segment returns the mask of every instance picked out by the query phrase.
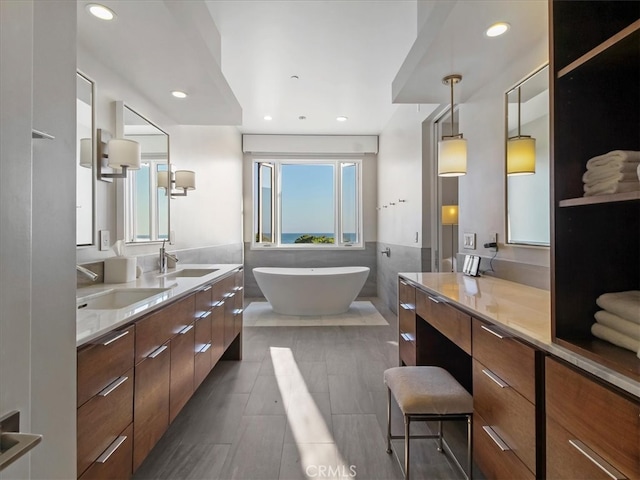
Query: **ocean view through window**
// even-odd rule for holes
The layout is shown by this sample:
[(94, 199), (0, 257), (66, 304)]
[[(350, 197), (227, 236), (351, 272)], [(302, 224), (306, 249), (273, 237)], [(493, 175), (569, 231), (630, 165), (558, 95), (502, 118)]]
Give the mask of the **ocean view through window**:
[(253, 245), (259, 247), (316, 248), (333, 248), (361, 246), (361, 197), (360, 160), (314, 159), (305, 160), (254, 160), (254, 199)]

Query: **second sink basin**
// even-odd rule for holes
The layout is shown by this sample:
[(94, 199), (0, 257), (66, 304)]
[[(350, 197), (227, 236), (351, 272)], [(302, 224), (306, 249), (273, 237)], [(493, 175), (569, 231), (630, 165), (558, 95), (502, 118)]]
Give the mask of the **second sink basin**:
[(168, 274), (160, 275), (162, 277), (174, 278), (181, 277), (201, 277), (209, 274), (218, 271), (218, 269), (203, 268), (202, 269), (198, 268), (185, 268)]
[(169, 288), (123, 288), (121, 289), (115, 289), (99, 294), (92, 295), (82, 298), (77, 301), (77, 309), (118, 309), (126, 307), (145, 300), (169, 290)]

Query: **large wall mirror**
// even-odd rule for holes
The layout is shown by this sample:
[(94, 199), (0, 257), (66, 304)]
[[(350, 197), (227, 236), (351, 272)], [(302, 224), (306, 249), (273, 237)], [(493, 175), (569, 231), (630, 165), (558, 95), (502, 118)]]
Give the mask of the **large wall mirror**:
[(77, 82), (76, 121), (77, 125), (76, 136), (76, 220), (76, 246), (89, 246), (94, 244), (94, 232), (95, 204), (94, 199), (95, 177), (93, 172), (95, 162), (94, 142), (94, 83), (78, 71)]
[(507, 243), (514, 244), (545, 246), (550, 245), (550, 229), (549, 158), (550, 154), (549, 137), (549, 73), (548, 64), (533, 73), (506, 93), (506, 195)]
[(169, 135), (157, 126), (122, 102), (116, 102), (116, 109), (117, 129), (124, 138), (130, 139), (139, 143), (141, 147), (141, 166), (139, 170), (130, 171), (123, 183), (124, 189), (124, 239), (129, 243), (149, 242), (169, 240), (170, 225), (169, 212), (169, 197), (166, 193), (166, 189), (157, 188), (158, 173), (169, 171)]

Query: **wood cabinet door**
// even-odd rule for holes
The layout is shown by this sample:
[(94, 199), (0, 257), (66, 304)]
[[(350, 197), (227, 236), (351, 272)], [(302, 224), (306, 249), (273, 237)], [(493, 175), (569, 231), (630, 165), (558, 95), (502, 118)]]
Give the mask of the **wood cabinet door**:
[(170, 342), (167, 342), (154, 351), (135, 367), (134, 412), (134, 425), (133, 468), (134, 472), (142, 463), (148, 454), (165, 432), (169, 424), (170, 372)]
[(170, 407), (169, 422), (172, 422), (193, 394), (194, 390), (195, 336), (194, 324), (193, 323), (183, 328), (170, 342), (170, 355), (171, 359), (170, 376)]
[(133, 424), (130, 424), (107, 449), (89, 469), (81, 476), (79, 480), (126, 480), (130, 479), (132, 474), (133, 428)]
[(194, 376), (194, 390), (198, 388), (213, 366), (212, 361), (212, 328), (211, 330), (213, 312), (210, 310), (195, 321), (195, 343), (194, 352), (195, 356), (194, 360), (195, 362), (194, 367), (195, 371)]
[(211, 323), (211, 342), (212, 346), (211, 350), (211, 364), (212, 368), (220, 359), (224, 353), (226, 347), (225, 344), (225, 310), (224, 305), (219, 305), (212, 308)]
[(235, 300), (236, 292), (233, 291), (234, 285), (233, 277), (229, 277), (223, 280), (225, 288), (224, 319), (224, 345), (225, 351), (235, 338), (235, 317), (234, 313), (235, 307)]

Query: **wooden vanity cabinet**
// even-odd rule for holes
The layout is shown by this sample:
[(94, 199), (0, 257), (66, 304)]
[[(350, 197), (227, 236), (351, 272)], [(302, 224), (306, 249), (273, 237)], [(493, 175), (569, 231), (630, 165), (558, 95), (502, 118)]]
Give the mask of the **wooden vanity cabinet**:
[(235, 280), (233, 275), (222, 280), (224, 291), (224, 348), (227, 349), (233, 341), (236, 335), (235, 318), (235, 298), (237, 293), (234, 289), (235, 285)]
[(400, 365), (417, 366), (416, 354), (417, 350), (416, 341), (416, 289), (405, 281), (400, 279), (398, 285), (398, 297), (399, 301), (398, 310), (398, 320), (399, 334), (398, 338)]
[(561, 361), (548, 357), (545, 365), (547, 436), (546, 458), (547, 462), (546, 472), (549, 479), (614, 478), (640, 479), (640, 401), (601, 383)]
[[(536, 389), (536, 350), (520, 341), (513, 338), (495, 326), (473, 319), (472, 330), (474, 409), (474, 438), (483, 442), (492, 441), (497, 449), (488, 447), (475, 449), (475, 460), (487, 476), (491, 470), (500, 469), (495, 465), (503, 462), (496, 458), (513, 457), (503, 461), (513, 466), (514, 462), (521, 462), (516, 471), (528, 470), (530, 478), (534, 478), (539, 471), (538, 463), (542, 457), (537, 445), (541, 432), (537, 432)], [(501, 478), (510, 478), (504, 476), (501, 472)]]
[(244, 298), (243, 271), (240, 270), (233, 274), (234, 282), (233, 290), (235, 294), (234, 299), (234, 338), (242, 332), (244, 303)]
[[(134, 396), (133, 395), (134, 375), (133, 364), (134, 356), (135, 328), (131, 326), (109, 333), (80, 348), (77, 353), (78, 399), (77, 422), (77, 472), (83, 479), (104, 478), (129, 478), (132, 473), (132, 455), (130, 451)], [(107, 460), (114, 456), (119, 459), (117, 463)]]

